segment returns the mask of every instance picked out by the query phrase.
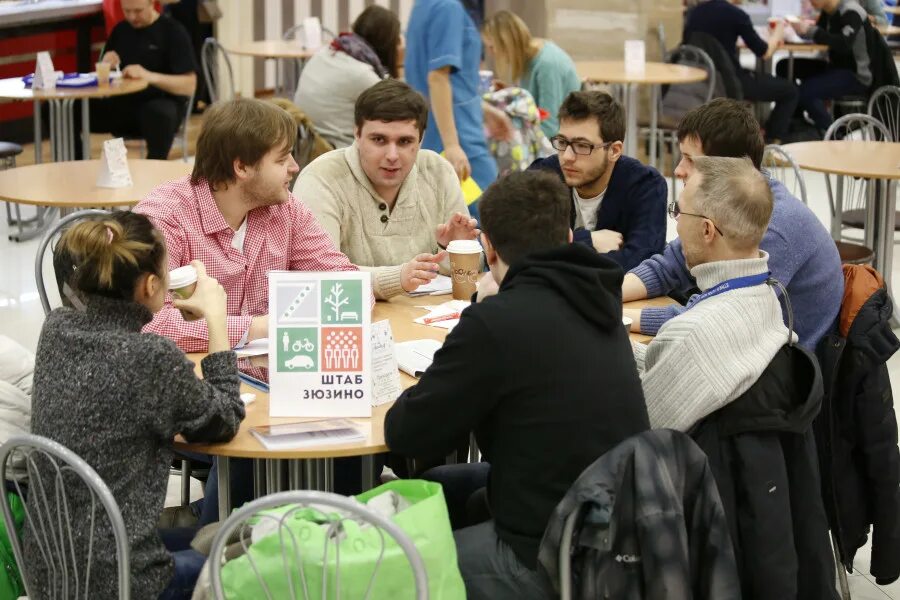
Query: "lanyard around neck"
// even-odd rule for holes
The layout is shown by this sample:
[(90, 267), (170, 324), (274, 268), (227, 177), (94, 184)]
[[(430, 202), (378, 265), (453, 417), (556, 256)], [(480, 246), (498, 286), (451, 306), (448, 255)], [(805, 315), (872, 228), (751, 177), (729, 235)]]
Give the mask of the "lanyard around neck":
[(689, 309), (702, 301), (728, 291), (760, 285), (768, 282), (770, 276), (770, 272), (760, 274), (735, 278), (724, 281), (702, 293), (692, 297), (685, 308)]

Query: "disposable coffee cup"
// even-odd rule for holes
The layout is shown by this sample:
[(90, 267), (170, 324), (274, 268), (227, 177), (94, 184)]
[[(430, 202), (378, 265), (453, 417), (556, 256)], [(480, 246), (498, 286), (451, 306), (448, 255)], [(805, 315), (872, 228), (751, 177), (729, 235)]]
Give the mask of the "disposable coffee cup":
[(110, 75), (110, 64), (106, 62), (98, 62), (95, 66), (96, 74), (99, 87), (105, 87), (109, 85)]
[(174, 296), (183, 299), (189, 298), (195, 290), (198, 277), (196, 269), (191, 265), (185, 265), (169, 272), (169, 284), (168, 288)]
[(470, 300), (475, 292), (480, 273), (482, 248), (476, 240), (454, 240), (449, 243), (447, 248), (449, 256), (452, 286), (452, 295), (454, 299), (463, 300)]

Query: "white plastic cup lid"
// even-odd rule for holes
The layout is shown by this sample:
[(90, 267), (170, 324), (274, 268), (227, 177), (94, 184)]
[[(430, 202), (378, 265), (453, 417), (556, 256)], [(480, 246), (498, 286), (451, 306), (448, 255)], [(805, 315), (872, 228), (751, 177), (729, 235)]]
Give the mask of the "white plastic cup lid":
[(190, 285), (196, 282), (198, 278), (196, 269), (191, 265), (185, 265), (169, 272), (169, 282), (168, 289), (173, 290), (179, 289)]
[(455, 254), (476, 254), (482, 252), (482, 248), (478, 241), (474, 240), (452, 240), (447, 247), (448, 252)]

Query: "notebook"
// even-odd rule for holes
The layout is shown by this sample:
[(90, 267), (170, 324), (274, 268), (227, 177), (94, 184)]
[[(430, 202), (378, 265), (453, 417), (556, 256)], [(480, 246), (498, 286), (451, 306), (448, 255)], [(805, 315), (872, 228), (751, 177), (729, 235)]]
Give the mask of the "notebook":
[(270, 450), (301, 448), (314, 445), (347, 443), (362, 441), (366, 438), (363, 433), (354, 422), (347, 419), (329, 419), (325, 420), (287, 423), (265, 426), (252, 427), (249, 431), (264, 447)]
[(426, 284), (421, 285), (412, 292), (408, 292), (407, 295), (414, 297), (428, 295), (437, 295), (450, 294), (452, 291), (452, 280), (447, 276), (438, 274), (433, 280)]
[(414, 377), (418, 378), (432, 364), (434, 354), (443, 344), (438, 341), (430, 339), (412, 340), (411, 341), (396, 343), (395, 348), (398, 366), (400, 370)]

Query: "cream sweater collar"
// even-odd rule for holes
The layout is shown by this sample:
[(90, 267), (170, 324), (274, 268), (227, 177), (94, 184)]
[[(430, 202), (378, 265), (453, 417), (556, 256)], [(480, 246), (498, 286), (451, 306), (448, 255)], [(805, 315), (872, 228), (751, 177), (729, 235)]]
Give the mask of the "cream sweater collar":
[(724, 281), (735, 278), (756, 275), (768, 272), (768, 254), (760, 249), (760, 258), (752, 259), (747, 259), (716, 261), (695, 266), (690, 271), (701, 291), (705, 291)]
[[(367, 192), (375, 203), (379, 204), (385, 201), (375, 190), (371, 182), (365, 173), (360, 162), (358, 144), (355, 142), (344, 150), (344, 154), (345, 160), (353, 177), (357, 182), (359, 186)], [(411, 191), (415, 189), (418, 176), (418, 156), (412, 167), (412, 168), (400, 187), (394, 208), (401, 206), (409, 202), (415, 202), (415, 198), (412, 197)]]

